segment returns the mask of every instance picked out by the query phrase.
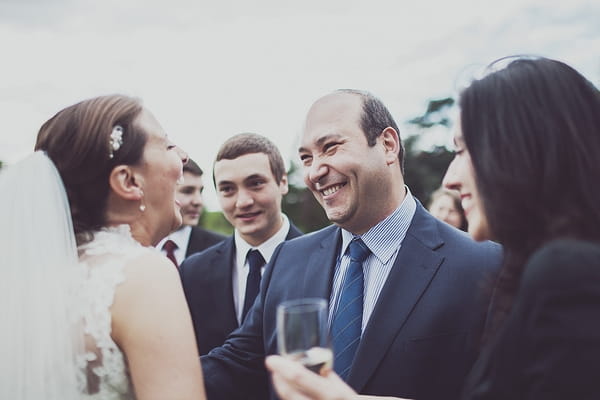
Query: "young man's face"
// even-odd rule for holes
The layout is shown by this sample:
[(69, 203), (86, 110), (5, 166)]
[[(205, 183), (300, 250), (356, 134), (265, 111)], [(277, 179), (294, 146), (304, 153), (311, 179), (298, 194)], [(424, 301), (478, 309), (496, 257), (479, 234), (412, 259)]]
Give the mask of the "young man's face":
[(218, 198), (226, 219), (234, 226), (244, 240), (253, 246), (257, 246), (272, 237), (282, 226), (281, 207), (281, 199), (288, 192), (287, 176), (282, 177), (281, 182), (277, 182), (271, 170), (268, 157), (265, 153), (250, 153), (231, 160), (224, 159), (216, 162), (214, 166), (214, 176)]
[(181, 212), (183, 221), (183, 225), (197, 226), (202, 212), (203, 204), (202, 193), (204, 188), (202, 176), (193, 174), (187, 171), (183, 171), (183, 183), (177, 188), (176, 198), (179, 202), (181, 206)]

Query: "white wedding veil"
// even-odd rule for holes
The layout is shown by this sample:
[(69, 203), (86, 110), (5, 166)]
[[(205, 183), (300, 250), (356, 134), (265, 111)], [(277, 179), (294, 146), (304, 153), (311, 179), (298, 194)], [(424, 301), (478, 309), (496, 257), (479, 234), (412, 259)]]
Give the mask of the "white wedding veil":
[(42, 152), (38, 151), (21, 161), (0, 170), (0, 219), (2, 226), (0, 233), (0, 316), (2, 327), (0, 331), (0, 399), (21, 400), (72, 400), (81, 398), (81, 373), (77, 366), (76, 357), (83, 345), (77, 309), (79, 303), (76, 299), (78, 282), (80, 277), (76, 245), (68, 202), (61, 179), (52, 161)]

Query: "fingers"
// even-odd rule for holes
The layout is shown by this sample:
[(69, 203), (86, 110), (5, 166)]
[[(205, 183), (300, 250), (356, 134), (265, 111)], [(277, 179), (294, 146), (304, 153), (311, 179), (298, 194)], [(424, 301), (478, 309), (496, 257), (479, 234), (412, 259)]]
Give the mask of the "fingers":
[(283, 400), (311, 400), (311, 398), (307, 396), (300, 390), (294, 385), (294, 383), (284, 378), (278, 373), (274, 372), (272, 376), (273, 385), (279, 397)]
[(333, 371), (326, 373), (326, 376), (320, 376), (308, 370), (298, 363), (284, 358), (280, 356), (269, 356), (266, 360), (266, 366), (272, 372), (274, 385), (281, 398), (285, 400), (302, 400), (306, 399), (317, 400), (344, 400), (354, 398), (356, 395), (351, 388), (344, 383)]

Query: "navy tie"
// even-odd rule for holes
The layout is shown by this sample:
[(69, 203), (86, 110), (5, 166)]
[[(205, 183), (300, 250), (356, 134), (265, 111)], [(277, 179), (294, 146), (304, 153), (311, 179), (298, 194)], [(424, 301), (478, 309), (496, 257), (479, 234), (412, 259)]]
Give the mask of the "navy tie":
[(331, 333), (334, 352), (334, 369), (339, 376), (345, 380), (349, 374), (361, 336), (363, 305), (364, 278), (362, 265), (364, 260), (369, 256), (370, 251), (360, 238), (355, 238), (349, 243), (348, 251), (351, 260), (342, 285), (341, 292), (331, 329)]
[(246, 285), (245, 297), (241, 321), (243, 322), (249, 309), (250, 309), (255, 300), (260, 288), (261, 274), (261, 269), (266, 262), (258, 250), (250, 250), (247, 255), (247, 259), (249, 266), (249, 270)]

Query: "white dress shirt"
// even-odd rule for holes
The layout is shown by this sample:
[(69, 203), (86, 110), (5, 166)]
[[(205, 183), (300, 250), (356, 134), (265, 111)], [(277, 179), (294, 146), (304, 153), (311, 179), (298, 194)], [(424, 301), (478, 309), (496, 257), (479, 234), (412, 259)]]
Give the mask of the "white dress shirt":
[(156, 246), (156, 247), (162, 254), (166, 256), (166, 250), (163, 249), (164, 244), (167, 240), (171, 240), (177, 245), (177, 249), (174, 250), (174, 255), (177, 261), (177, 265), (181, 265), (185, 258), (186, 252), (188, 246), (191, 233), (191, 226), (182, 226), (182, 227), (168, 236), (162, 239)]
[[(290, 228), (290, 224), (286, 215), (282, 214), (283, 223), (281, 228), (270, 238), (258, 246), (252, 246), (245, 241), (236, 229), (234, 236), (236, 252), (234, 259), (235, 264), (232, 276), (234, 304), (238, 323), (241, 323), (241, 319), (245, 297), (246, 285), (249, 268), (246, 258), (248, 251), (252, 249), (257, 249), (264, 259), (266, 263), (268, 263), (278, 245), (285, 240)], [(264, 265), (260, 272), (264, 273)]]

